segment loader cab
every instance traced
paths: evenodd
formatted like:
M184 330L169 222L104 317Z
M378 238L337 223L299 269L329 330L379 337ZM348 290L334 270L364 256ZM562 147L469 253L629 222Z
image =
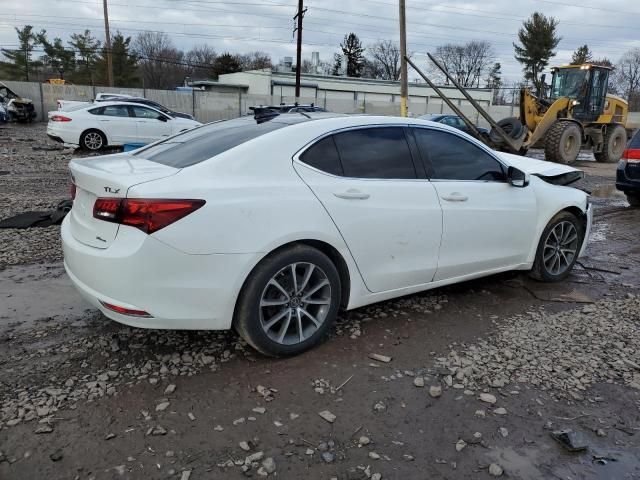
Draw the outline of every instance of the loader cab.
M552 69L553 76L549 96L550 101L555 101L560 98L568 98L572 100L571 117L582 122L595 122L604 111L605 107L610 68L596 65L585 64L560 67L556 67Z

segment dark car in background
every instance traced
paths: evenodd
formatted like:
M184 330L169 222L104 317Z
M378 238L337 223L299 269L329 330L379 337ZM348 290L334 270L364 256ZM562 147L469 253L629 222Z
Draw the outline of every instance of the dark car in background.
M470 134L470 130L461 118L455 115L447 114L435 114L431 115L424 115L417 118L444 124L456 128ZM488 134L489 130L482 127L476 126L477 130Z
M627 148L623 153L622 157L618 164L616 178L616 186L618 190L624 192L631 207L640 207L640 130L638 130L628 143Z

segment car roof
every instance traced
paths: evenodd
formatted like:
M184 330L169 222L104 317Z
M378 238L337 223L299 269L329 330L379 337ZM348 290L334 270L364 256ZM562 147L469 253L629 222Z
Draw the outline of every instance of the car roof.
M120 100L110 100L108 101L103 101L89 105L84 109L99 108L110 106L115 106L119 105L130 106L139 106L153 109L159 111L157 108L144 104L134 102L130 101Z

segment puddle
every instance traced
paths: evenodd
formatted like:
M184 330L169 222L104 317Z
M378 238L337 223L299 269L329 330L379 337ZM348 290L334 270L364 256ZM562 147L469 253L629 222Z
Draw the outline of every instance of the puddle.
M608 185L603 185L596 187L591 190L591 196L599 198L620 198L624 199L625 195L621 191L617 190L615 184L606 184Z

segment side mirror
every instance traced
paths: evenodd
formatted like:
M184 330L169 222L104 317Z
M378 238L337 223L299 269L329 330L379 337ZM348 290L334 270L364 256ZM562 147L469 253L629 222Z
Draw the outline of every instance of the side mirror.
M529 175L526 173L512 166L508 166L507 177L510 184L515 187L523 188L529 185Z
M163 115L159 115L157 118L159 121L166 122L168 121L168 118Z

